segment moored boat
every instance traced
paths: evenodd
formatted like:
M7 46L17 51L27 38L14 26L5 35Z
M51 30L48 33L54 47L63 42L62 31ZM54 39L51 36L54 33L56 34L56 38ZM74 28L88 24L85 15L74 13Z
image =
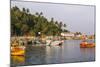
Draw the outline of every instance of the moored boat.
M95 43L94 43L82 42L80 45L81 48L91 48L95 47Z
M17 46L15 47L11 47L11 55L14 56L24 56L25 54L25 46Z
M58 41L49 41L48 40L47 45L56 46L61 46L64 41L60 40L56 40Z

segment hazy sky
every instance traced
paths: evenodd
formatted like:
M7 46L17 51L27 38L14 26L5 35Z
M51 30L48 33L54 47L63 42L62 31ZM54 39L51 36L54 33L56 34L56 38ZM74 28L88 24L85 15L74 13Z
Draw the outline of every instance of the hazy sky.
M13 1L11 3L11 7L15 6L15 5L19 7L20 9L24 8L22 7L30 9L30 11L33 15L35 12L43 12L43 15L47 18L49 19L53 17L55 20L60 21L61 21L67 25L67 29L73 32L80 32L88 34L94 34L95 30L94 27L95 29L95 6L91 5L93 6L74 5L64 4L57 4L45 3L29 2Z

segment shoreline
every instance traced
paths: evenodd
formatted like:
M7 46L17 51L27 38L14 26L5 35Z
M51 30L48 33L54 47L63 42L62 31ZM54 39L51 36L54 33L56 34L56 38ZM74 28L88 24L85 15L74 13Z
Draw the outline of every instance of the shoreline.
M14 39L19 39L17 40L23 39L32 40L30 39L34 40L36 38L43 39L41 40L46 40L50 39L50 40L54 38L56 39L54 40L58 39L65 40L84 40L80 37L69 37L65 36L67 37L59 36L52 36L40 37L28 36L11 36L11 40ZM88 38L85 40L95 40L95 38Z

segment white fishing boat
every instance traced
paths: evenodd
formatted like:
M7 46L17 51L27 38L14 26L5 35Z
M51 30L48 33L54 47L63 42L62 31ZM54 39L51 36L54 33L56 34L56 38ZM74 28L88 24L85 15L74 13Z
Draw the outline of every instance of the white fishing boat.
M61 44L65 41L61 40L58 40L54 41L50 40L46 40L47 43L45 44L48 46L58 46L63 45Z

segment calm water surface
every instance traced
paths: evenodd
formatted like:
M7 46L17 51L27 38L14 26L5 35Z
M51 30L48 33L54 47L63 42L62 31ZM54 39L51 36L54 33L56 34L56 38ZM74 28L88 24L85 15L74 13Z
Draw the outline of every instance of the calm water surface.
M26 52L25 57L21 56L12 56L11 59L11 65L17 66L22 65L30 65L45 64L49 64L60 63L64 63L77 62L92 61L96 60L95 59L95 48L80 48L79 44L82 42L79 40L67 40L65 41L64 42L62 47L57 46L53 46L49 47L50 46L42 47L33 47L31 46L26 48ZM91 39L90 41L92 41Z

